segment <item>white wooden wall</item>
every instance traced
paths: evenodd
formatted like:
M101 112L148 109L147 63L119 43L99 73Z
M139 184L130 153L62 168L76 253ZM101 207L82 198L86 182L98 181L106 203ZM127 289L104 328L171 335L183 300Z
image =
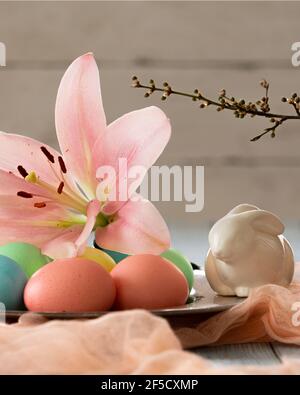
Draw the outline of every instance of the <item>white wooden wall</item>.
M265 78L271 82L270 92L274 110L293 111L280 101L281 97L299 90L300 70L291 65L291 43L300 40L299 26L300 4L296 2L86 2L4 2L0 3L0 40L7 46L7 68L0 68L0 129L10 132L24 133L55 145L54 116L54 103L58 84L67 65L82 53L93 51L101 67L103 97L108 119L112 120L128 111L152 104L160 105L172 120L173 138L159 162L171 164L205 164L205 209L199 214L186 214L180 204L161 203L160 208L170 223L201 224L219 217L236 204L247 201L274 211L287 220L297 220L300 215L300 122L292 121L285 125L277 139L268 138L252 144L249 139L269 124L260 120L237 120L230 114L217 112L213 109L199 110L195 104L184 98L172 97L164 104L155 96L149 100L143 99L143 92L129 87L133 73L146 80L153 78L159 82L166 80L179 89L191 90L197 87L210 96L216 96L218 91L224 87L235 96L253 100L261 96L260 79Z

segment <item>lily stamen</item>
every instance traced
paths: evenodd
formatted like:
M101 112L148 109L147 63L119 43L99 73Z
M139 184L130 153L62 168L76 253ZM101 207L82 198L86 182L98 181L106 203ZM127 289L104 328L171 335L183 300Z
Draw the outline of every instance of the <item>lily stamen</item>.
M66 174L67 173L67 169L64 161L62 157L60 156L59 155L58 160L60 166L60 170L61 168L62 173Z
M57 193L60 194L62 194L64 186L64 182L62 181L59 185L57 189Z
M73 192L71 187L70 187L68 182L67 181L64 176L64 174L62 170L59 158L58 156L58 160L60 165L60 172L58 173L53 166L54 165L50 162L49 164L52 172L57 179L59 183L63 181L64 183L64 191L66 191L67 190L69 192L68 195L72 195L73 197ZM66 166L65 168L65 174L66 172Z
M69 183L67 179L63 176L67 173L67 168L63 159L62 156L58 156L58 161L60 168L60 175L64 183L64 190L68 189L67 190L72 193L72 188Z
M26 181L30 183L36 183L37 181L37 177L35 172L31 171L25 178L25 182Z
M35 204L34 202L34 207L38 208L42 208L46 207L46 203L44 202L36 202Z
M53 194L53 199L55 200L59 200L59 201L67 206L73 207L76 210L85 214L86 210L86 207L85 202L81 201L73 196L74 195L70 195L63 191L59 195L57 190L51 185L44 181L39 178L38 177L36 184L39 185L48 191Z
M40 148L43 153L49 161L50 167L52 171L60 183L58 188L56 192L61 195L63 194L69 199L70 199L74 200L77 205L77 201L81 206L83 202L80 198L80 200L73 196L72 189L67 181L63 175L67 173L67 169L64 161L61 155L57 157L60 169L60 176L57 172L52 165L56 162L54 157L48 150L45 146L41 146ZM69 193L66 192L66 188L67 189ZM63 189L65 190L63 193ZM62 179L63 181L60 180Z
M42 146L40 148L42 152L47 158L50 162L54 164L55 162L54 156L48 151L46 147Z
M66 166L61 156L58 157L58 161L60 168L61 171L59 175L53 166L51 166L55 163L55 159L53 155L48 151L46 147L42 146L41 149L41 150L46 157L49 161L50 166L51 170L56 178L57 178L60 183L62 178L65 185L66 183L66 182L63 176L63 172L65 175L67 172ZM71 191L72 194L72 189L69 187L68 188L69 192ZM62 193L60 192L56 191L60 194Z
M61 180L57 174L56 175L60 183L57 189L50 184L42 180L38 177L34 171L27 173L26 170L27 175L26 175L25 180L29 183L35 184L40 186L52 194L54 200L57 200L57 193L60 197L59 196L59 200L64 204L72 207L80 212L85 213L85 206L84 201L80 200L72 194L66 193L63 189L65 185L65 182ZM26 196L17 195L23 197L29 197L27 192L25 192ZM22 166L19 167L25 170ZM26 174L23 171L24 176ZM45 196L40 196L41 197L47 197ZM35 195L29 194L33 196Z
M23 166L19 165L17 168L18 171L23 178L26 178L28 176L28 172L26 170Z
M17 191L17 196L24 198L33 198L33 194L23 191L19 191L18 193Z

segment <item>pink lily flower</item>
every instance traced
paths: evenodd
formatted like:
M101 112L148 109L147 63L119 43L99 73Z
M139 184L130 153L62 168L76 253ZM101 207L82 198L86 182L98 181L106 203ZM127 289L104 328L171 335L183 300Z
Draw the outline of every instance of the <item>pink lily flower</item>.
M158 211L149 201L132 199L133 190L127 201L113 201L109 199L114 188L110 186L105 188L107 194L103 199L103 191L99 186L103 180L97 178L97 168L104 166L111 166L118 171L119 158L126 158L128 169L132 166L142 166L147 170L157 159L165 147L170 137L171 130L169 120L159 108L149 107L126 114L107 126L102 103L99 74L97 65L92 54L88 53L78 58L70 65L62 79L58 92L55 111L56 130L61 153L42 143L28 137L0 132L0 244L15 241L28 242L40 247L44 253L54 258L81 254L92 231L94 231L97 244L104 248L130 254L143 253L159 254L169 247L170 239L168 228ZM121 169L117 175L117 180L126 175ZM133 180L128 180L128 191L133 185Z

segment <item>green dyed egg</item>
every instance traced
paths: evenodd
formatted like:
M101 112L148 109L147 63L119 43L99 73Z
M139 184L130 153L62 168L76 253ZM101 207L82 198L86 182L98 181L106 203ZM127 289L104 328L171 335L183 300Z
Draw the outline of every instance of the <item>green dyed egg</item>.
M181 270L184 275L185 276L189 286L189 290L191 290L193 286L194 280L194 274L192 266L189 260L178 251L174 249L170 249L161 254L162 257L170 261Z
M42 254L40 249L35 246L28 243L16 242L12 242L7 244L0 246L0 255L8 257L15 261L23 270L29 279L38 269L53 260L47 256Z

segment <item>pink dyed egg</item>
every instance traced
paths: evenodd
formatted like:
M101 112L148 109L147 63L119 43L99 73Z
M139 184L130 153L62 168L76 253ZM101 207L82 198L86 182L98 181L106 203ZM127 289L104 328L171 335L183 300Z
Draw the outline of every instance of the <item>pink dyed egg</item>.
M137 255L128 257L121 261L117 265L111 272L111 274L115 283L117 292L115 303L115 309L132 309L136 308L153 309L169 308L185 304L189 294L188 284L185 277L182 273L176 266L160 256L145 254L143 255Z
M110 309L114 301L116 292L114 283L110 274L96 262L81 258L67 258L53 261L40 269L29 279L24 291L24 299L26 307L31 311L40 312L78 312L101 311Z

